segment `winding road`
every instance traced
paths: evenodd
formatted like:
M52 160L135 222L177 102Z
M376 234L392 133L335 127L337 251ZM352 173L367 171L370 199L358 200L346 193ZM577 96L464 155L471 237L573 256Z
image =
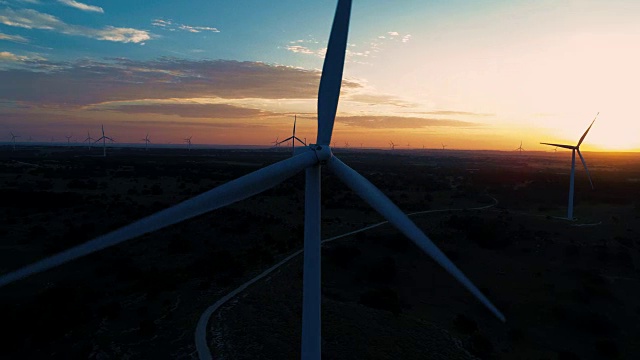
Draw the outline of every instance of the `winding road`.
M256 282L265 277L281 266L302 253L304 249L300 249L243 284L220 299L205 310L200 317L195 332L195 341L197 353L200 360L208 360L213 359L212 355L207 343L207 329L210 318L220 307ZM498 200L493 197L491 197L495 203L479 207L469 208L459 208L441 209L420 211L407 214L408 216L412 216L430 213L471 210L484 210L498 205ZM388 223L387 220L349 232L320 241L322 244L336 240L365 231L375 228Z

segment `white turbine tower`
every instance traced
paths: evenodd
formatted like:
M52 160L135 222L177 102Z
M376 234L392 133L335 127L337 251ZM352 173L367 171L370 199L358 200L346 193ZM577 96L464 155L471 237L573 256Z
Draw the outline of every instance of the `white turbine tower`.
M145 151L149 150L148 149L148 143L150 143L151 142L149 138L148 137L148 133L147 133L145 138L144 138L140 140L145 142Z
M592 189L595 189L587 166L583 156L580 151L580 146L594 123L596 119L599 114L599 111L596 116L590 125L584 133L577 144L576 146L563 144L543 143L539 143L541 144L564 148L572 150L572 161L570 177L570 183L568 205L567 219L573 220L574 187L575 167L576 158L575 157L576 151L579 156L587 174Z
M89 130L87 133L87 138L82 142L88 142L89 148L90 151L94 140L90 135Z
M191 147L191 142L192 136L189 137L184 139L185 143L187 143L187 146L189 152Z
M21 137L15 135L11 132L12 141L13 149L12 151L15 151L16 144L15 139Z
M93 143L96 143L100 141L101 139L103 142L103 157L106 157L106 140L110 140L112 142L116 141L111 138L106 136L105 137L104 128L103 124L101 128L102 130L102 137L94 141L96 142Z
M304 146L307 146L306 141L304 141L300 139L296 136L296 131L297 115L294 115L294 123L293 127L292 136L289 137L283 140L276 144L277 147L280 143L291 141L292 147L292 152L296 153L295 152L295 144L296 140Z
M349 167L332 154L330 143L339 98L344 63L351 6L351 0L339 0L329 40L321 77L318 95L318 124L317 143L301 149L297 155L261 169L107 234L0 277L0 287L30 275L41 272L88 254L236 202L271 188L301 171L306 170L304 225L304 256L301 358L319 360L321 356L321 273L320 212L321 166L327 166L342 181L439 264L469 291L498 318L504 321L504 316L480 291L410 219L377 188L354 170Z

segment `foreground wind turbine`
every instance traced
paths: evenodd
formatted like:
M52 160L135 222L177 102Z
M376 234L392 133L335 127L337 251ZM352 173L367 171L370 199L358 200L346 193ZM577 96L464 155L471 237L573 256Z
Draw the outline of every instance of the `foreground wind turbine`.
M88 142L89 148L90 151L94 140L90 135L89 130L87 133L87 138L82 142Z
M102 236L0 277L0 287L30 275L35 274L105 248L236 202L271 188L305 169L304 255L301 358L319 360L321 356L321 247L320 239L321 225L320 211L321 166L327 166L342 181L439 264L469 291L498 318L504 321L504 316L480 291L410 219L375 186L332 154L330 144L339 97L344 63L351 6L351 0L339 0L329 40L318 92L318 130L316 143L300 149L298 154L227 183L181 203Z
M295 152L295 142L296 140L304 146L307 146L306 141L304 141L300 139L296 136L296 129L297 115L294 115L294 122L292 136L289 137L283 140L276 144L276 146L277 146L282 143L286 142L291 141L292 147L292 152L296 153Z
M148 149L148 143L150 143L151 142L149 138L148 137L148 133L147 133L145 138L144 138L140 140L145 142L145 151L149 150Z
M564 148L572 150L572 161L570 179L570 183L568 204L568 208L567 219L573 220L574 187L575 167L576 158L575 156L576 152L577 152L588 176L589 181L593 190L594 186L590 174L583 156L580 151L580 146L594 123L596 119L599 114L599 111L596 116L590 125L584 133L577 144L576 146L563 144L543 143L539 143L541 144Z
M11 131L11 133L12 141L11 139L13 146L13 151L15 151L15 145L16 147L15 140L15 139L21 137L14 135Z
M102 137L94 141L96 142L93 143L96 143L100 141L101 139L103 142L103 157L106 157L106 140L110 140L112 142L116 141L111 138L106 136L105 135L104 130L104 126L103 125L101 126L102 132Z
M522 142L521 140L520 146L513 151L517 151L522 152L526 150L522 148Z

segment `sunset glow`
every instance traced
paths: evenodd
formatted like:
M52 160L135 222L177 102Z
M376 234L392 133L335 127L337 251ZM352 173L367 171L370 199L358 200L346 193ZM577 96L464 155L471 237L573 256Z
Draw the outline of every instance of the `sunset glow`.
M298 137L316 140L316 92L335 1L298 2L289 0L274 2L243 1L226 3L164 1L135 5L122 1L51 2L7 0L0 3L0 142L9 142L11 132L36 141L63 140L66 134L81 142L88 132L98 134L101 123L119 143L139 143L148 131L153 144L179 143L192 134L194 144L268 145L277 137L289 137L294 114L298 114ZM334 135L336 146L387 148L390 140L407 148L440 148L442 142L452 149L514 150L521 142L526 150L551 151L538 142L576 143L598 111L600 115L582 148L587 151L640 151L640 111L637 106L637 87L640 82L640 4L634 1L500 1L483 4L469 0L432 4L416 0L399 3L378 0L354 3L344 83Z

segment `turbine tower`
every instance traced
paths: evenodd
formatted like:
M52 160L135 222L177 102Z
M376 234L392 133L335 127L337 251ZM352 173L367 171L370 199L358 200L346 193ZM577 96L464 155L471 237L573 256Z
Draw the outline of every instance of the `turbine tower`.
M587 174L592 189L595 189L587 166L583 156L580 151L580 146L600 113L598 112L590 125L584 133L578 142L576 146L563 144L543 143L539 143L546 145L564 148L572 150L572 161L570 177L569 197L568 202L568 206L567 219L573 220L574 190L575 166L576 159L575 155L577 151L579 156Z
M90 135L89 130L87 133L87 138L82 142L88 142L89 148L90 151L94 140Z
M188 151L190 151L191 146L191 142L192 136L188 136L190 137L184 139L184 140L187 144Z
M307 146L306 141L304 141L300 139L296 136L296 131L297 115L294 115L294 123L293 127L292 136L289 137L281 141L276 145L278 145L285 142L291 141L292 149L292 153L296 152L295 151L295 144L296 140L304 146Z
M377 188L354 170L341 161L332 153L330 145L339 98L346 50L351 4L351 0L339 0L336 11L321 75L318 97L318 127L316 143L304 148L296 155L229 182L195 197L107 234L7 274L0 276L0 287L27 276L44 271L72 260L136 237L231 204L271 188L305 169L304 248L301 359L321 360L321 222L320 211L321 167L326 166L343 182L432 258L468 290L499 319L505 321L504 316L480 291L410 219Z
M96 143L100 141L101 139L103 142L103 157L106 157L106 140L110 140L112 142L116 141L111 138L106 136L105 135L104 130L104 126L103 125L101 126L102 132L102 137L94 141L96 142L93 143Z
M145 142L145 151L149 150L148 149L148 143L150 143L151 142L149 138L148 137L148 133L147 133L145 138L144 138L140 140Z
M520 146L513 151L519 151L520 153L526 150L522 148L522 142L521 140Z
M12 151L15 151L16 144L15 139L21 137L15 135L11 132L12 141L13 149Z

